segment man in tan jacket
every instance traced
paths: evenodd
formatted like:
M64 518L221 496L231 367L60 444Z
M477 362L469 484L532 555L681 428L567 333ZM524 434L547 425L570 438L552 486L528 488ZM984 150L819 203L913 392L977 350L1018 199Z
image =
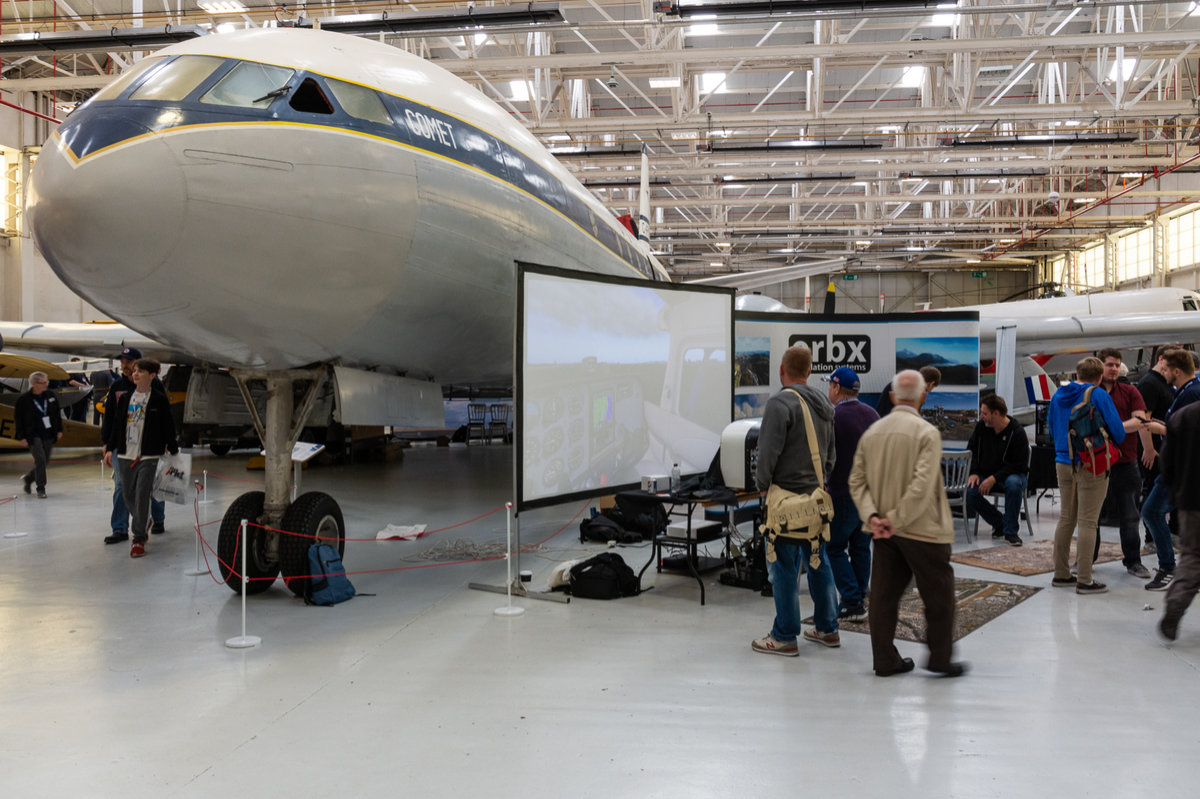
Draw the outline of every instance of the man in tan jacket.
M875 674L885 677L913 670L913 659L901 657L894 643L901 596L913 576L926 611L926 638L930 653L926 669L952 678L966 673L967 664L952 661L955 604L954 579L950 558L954 529L941 471L941 440L939 432L918 413L927 393L925 381L916 370L901 371L893 381L894 408L887 416L870 426L861 438L849 478L850 491L862 519L866 520L875 542L868 611Z

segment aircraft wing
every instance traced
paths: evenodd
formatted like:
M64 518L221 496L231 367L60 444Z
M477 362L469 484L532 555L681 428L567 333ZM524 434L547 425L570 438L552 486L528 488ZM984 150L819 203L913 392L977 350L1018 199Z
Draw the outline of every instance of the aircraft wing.
M37 358L6 353L0 353L0 378L26 379L35 372L45 372L50 380L69 380L69 374L60 367Z
M1125 349L1174 343L1200 342L1200 313L1179 311L1170 313L1042 317L989 317L980 321L980 359L994 358L996 343L995 329L1007 326L1016 326L1017 356L1060 353L1088 352L1107 347Z
M0 322L0 350L18 349L24 351L66 353L91 357L116 358L126 346L136 347L145 357L152 357L168 363L197 363L195 356L163 345L136 332L124 325L113 323L58 323Z

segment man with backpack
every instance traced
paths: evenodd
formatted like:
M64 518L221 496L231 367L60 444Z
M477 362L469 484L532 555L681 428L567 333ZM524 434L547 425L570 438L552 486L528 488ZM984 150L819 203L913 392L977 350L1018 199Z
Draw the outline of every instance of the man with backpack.
M1059 388L1050 401L1049 420L1056 451L1055 463L1062 504L1062 509L1054 539L1054 574L1052 585L1056 587L1075 587L1077 595L1107 593L1107 586L1094 580L1092 573L1098 518L1106 495L1110 469L1119 457L1116 448L1125 439L1125 428L1111 397L1100 385L1104 369L1103 364L1097 357L1086 357L1078 362L1075 381ZM1070 544L1077 527L1078 533L1077 559L1078 569L1077 577L1070 574Z

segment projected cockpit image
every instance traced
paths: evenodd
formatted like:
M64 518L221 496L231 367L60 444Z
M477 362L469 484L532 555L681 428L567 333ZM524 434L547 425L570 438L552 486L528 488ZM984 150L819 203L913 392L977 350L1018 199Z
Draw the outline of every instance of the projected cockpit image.
M677 462L684 474L705 471L718 449L721 430L730 422L732 402L732 361L730 353L732 306L729 293L577 279L526 272L525 281L521 378L523 402L520 437L524 449L521 498L525 501L638 483L642 474L665 474Z

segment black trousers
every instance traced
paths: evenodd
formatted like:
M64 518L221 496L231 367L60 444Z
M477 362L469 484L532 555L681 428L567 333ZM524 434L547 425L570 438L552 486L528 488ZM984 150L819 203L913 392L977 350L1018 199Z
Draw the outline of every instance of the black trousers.
M875 551L872 567L868 612L874 667L878 671L893 671L901 665L902 659L894 644L895 632L898 620L900 598L913 577L924 605L926 622L926 639L930 654L926 667L938 669L948 667L952 658L955 605L954 576L950 560L951 546L898 537L874 540Z

